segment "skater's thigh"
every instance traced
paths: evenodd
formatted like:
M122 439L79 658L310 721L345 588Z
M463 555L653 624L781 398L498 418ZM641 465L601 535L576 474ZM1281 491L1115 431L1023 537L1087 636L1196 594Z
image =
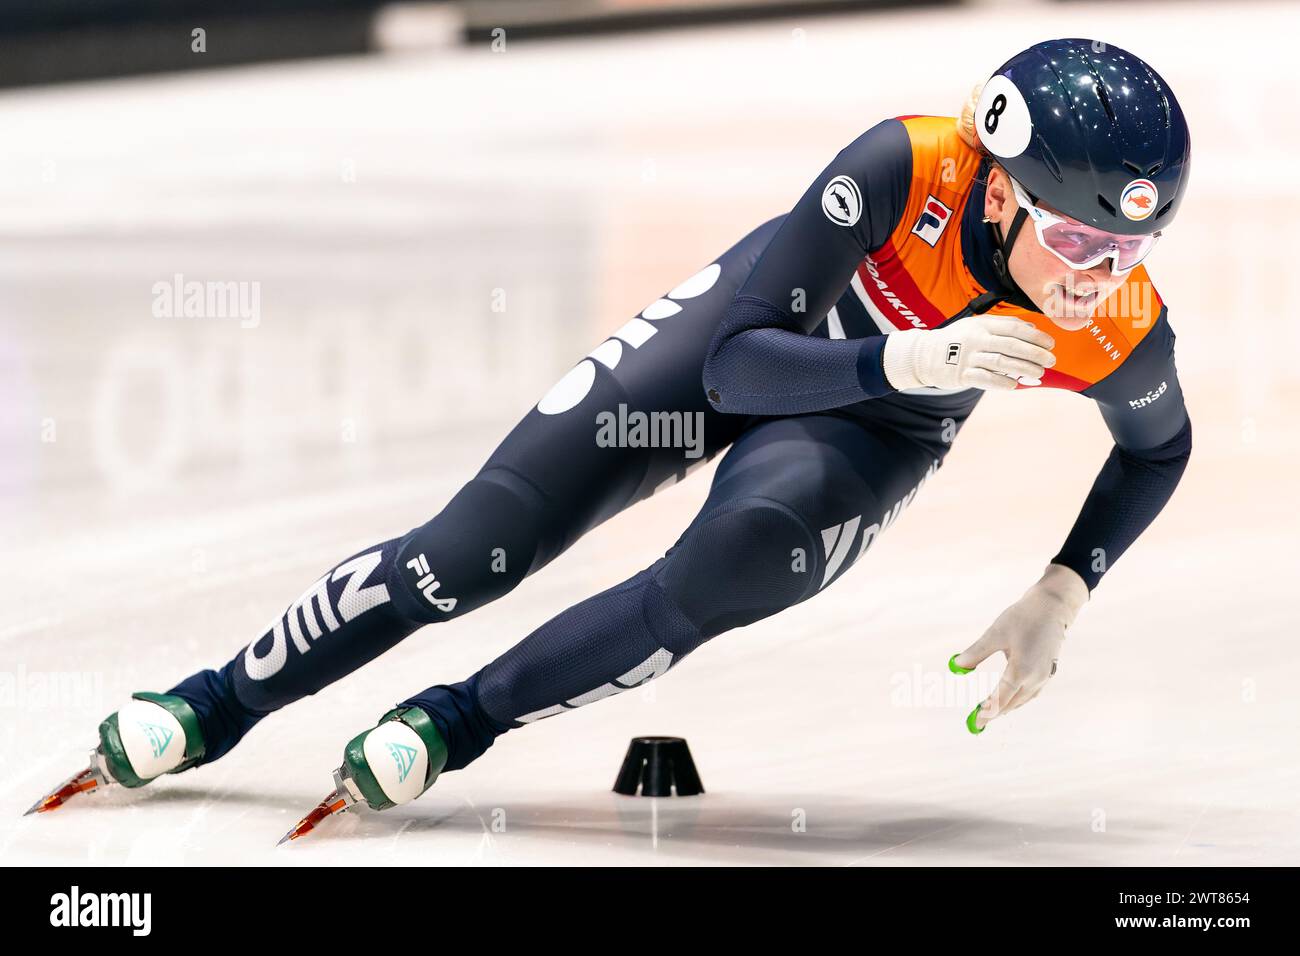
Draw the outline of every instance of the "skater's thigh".
M665 672L714 636L774 614L816 593L847 567L902 506L935 462L927 451L882 424L828 414L765 420L744 431L721 463L706 504L671 550L646 570L558 615L483 670L478 690L485 711L504 724L531 722L618 693Z
M526 482L546 503L549 533L536 567L553 557L584 533L629 505L680 479L731 443L750 421L745 417L719 414L707 400L702 387L702 369L710 340L733 297L780 223L776 219L752 231L716 260L656 300L602 342L560 379L496 449L479 477L489 480Z
M814 595L846 571L895 519L939 463L930 453L886 427L830 413L761 421L740 435L718 467L707 502L678 543L655 568L656 578L706 637L759 619Z
M895 505L908 500L918 485L940 462L930 453L889 427L831 412L768 420L754 425L738 437L716 471L705 511L712 503L748 497L768 497L794 510L819 530L850 521L853 516L883 518L886 511L893 513Z

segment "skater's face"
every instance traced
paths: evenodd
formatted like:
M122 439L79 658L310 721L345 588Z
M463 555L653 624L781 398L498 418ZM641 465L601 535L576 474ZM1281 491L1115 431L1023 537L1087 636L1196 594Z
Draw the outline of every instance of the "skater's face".
M1008 267L1012 277L1034 304L1058 326L1071 331L1084 327L1101 303L1126 281L1127 275L1112 272L1112 258L1088 269L1072 269L1036 239L1033 226L1026 222L1017 236L1008 258ZM985 197L985 217L1001 225L1002 236L1008 235L1019 207L1009 178L1003 169L995 164L990 171ZM1040 203L1042 208L1055 212L1047 203Z

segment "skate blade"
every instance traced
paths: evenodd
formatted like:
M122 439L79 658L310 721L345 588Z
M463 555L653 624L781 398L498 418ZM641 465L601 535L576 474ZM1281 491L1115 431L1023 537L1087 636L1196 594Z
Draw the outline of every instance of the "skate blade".
M93 767L89 767L70 778L53 791L38 801L24 813L24 816L36 813L48 812L61 806L75 795L91 791L99 787L102 781Z
M299 838L314 830L324 819L345 810L355 802L344 786L340 785L324 799L278 841L278 846Z

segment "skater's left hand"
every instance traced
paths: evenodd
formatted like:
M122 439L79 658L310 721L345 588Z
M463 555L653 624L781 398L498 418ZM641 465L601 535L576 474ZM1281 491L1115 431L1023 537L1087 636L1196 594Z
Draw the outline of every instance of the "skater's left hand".
M950 666L955 672L966 673L999 650L1006 654L1007 662L1000 681L993 694L979 705L966 719L971 733L980 733L988 723L1032 700L1056 672L1059 653L1068 628L1089 596L1087 585L1075 571L1061 565L1051 564L1040 579L1017 601L1004 611L974 644L950 660Z

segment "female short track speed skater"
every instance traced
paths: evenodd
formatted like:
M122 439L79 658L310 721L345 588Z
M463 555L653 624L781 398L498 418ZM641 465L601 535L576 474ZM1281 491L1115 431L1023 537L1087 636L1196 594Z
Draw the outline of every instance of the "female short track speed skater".
M1066 38L1037 44L1011 58L974 92L960 117L901 116L874 125L835 156L789 213L763 224L630 321L575 366L510 433L479 472L427 523L347 558L314 581L268 629L221 668L193 674L163 694L140 693L102 723L90 767L32 808L51 810L73 794L115 781L129 787L219 759L264 717L357 669L426 624L451 620L501 597L602 521L685 475L688 466L725 451L702 509L665 555L639 574L564 611L463 682L429 688L404 700L347 744L333 794L289 836L301 835L329 812L362 802L378 810L415 799L444 772L466 767L504 733L662 676L708 639L807 600L837 582L916 497L985 390L1049 387L1077 392L1096 401L1115 441L1069 535L1040 578L949 666L963 672L1000 650L1007 661L997 690L967 719L972 733L1036 697L1054 672L1064 635L1097 583L1165 506L1189 461L1191 430L1174 362L1174 333L1143 263L1179 210L1190 172L1190 137L1180 106L1164 81L1140 59L1112 45ZM600 440L600 421L701 422L696 444ZM1013 502L983 488L989 515Z

